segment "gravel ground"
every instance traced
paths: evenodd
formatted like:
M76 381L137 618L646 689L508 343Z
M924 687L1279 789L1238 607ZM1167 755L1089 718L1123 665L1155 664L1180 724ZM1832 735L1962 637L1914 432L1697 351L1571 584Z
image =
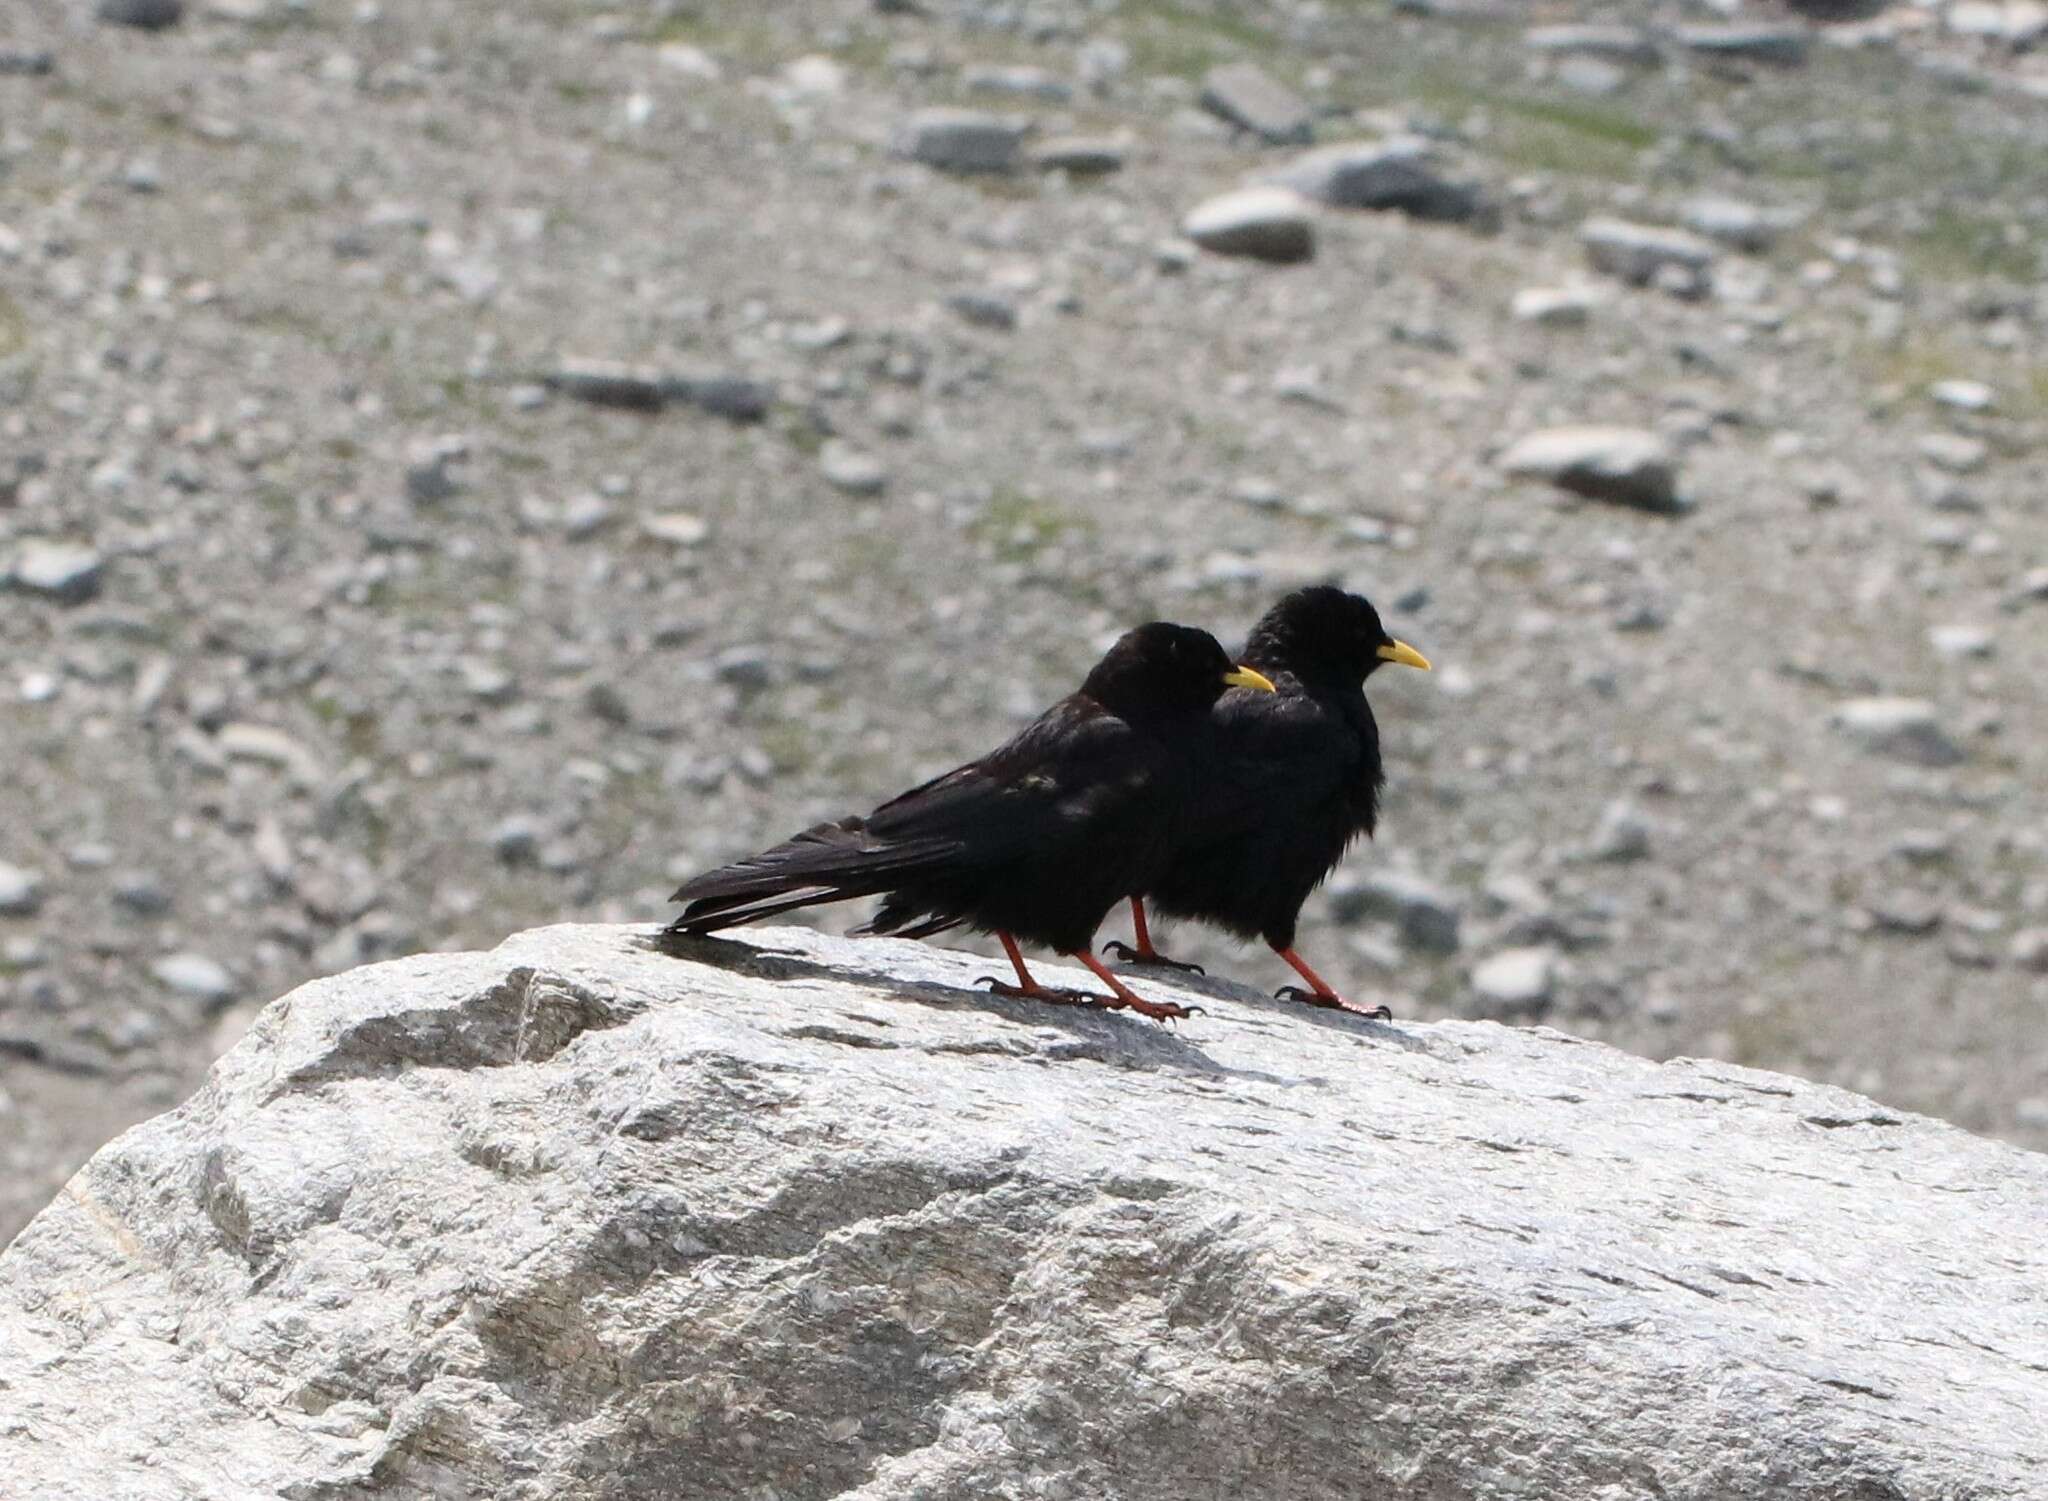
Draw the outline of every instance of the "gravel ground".
M1776 6L1376 4L1217 5L1101 0L638 4L211 0L156 28L80 0L13 0L0 26L0 1167L2 1237L110 1133L180 1097L261 1003L309 976L420 948L471 947L541 921L657 917L674 879L972 756L1064 690L1123 625L1162 615L1237 634L1283 588L1331 577L1367 591L1440 670L1374 679L1392 777L1382 834L1311 907L1301 945L1324 971L1408 1014L1541 1020L1654 1055L1699 1054L1807 1074L2037 1147L2048 1145L2048 514L2038 480L2048 443L2048 64L2026 6L1883 7L1819 28ZM1289 979L1272 958L1178 931L1176 949L1260 983Z

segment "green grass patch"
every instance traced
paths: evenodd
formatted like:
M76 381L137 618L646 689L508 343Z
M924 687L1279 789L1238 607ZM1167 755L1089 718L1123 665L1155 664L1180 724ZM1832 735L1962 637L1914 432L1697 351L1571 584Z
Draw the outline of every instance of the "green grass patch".
M1140 75L1168 75L1197 80L1212 67L1224 62L1253 58L1279 71L1277 64L1294 60L1276 58L1283 44L1275 32L1239 14L1237 7L1225 4L1206 7L1169 0L1128 0L1121 8L1123 39L1130 49L1132 70Z

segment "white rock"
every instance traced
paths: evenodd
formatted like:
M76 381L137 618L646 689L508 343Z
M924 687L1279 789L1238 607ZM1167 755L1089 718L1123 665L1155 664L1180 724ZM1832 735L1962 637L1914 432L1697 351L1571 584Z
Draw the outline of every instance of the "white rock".
M67 542L32 539L22 544L14 557L10 573L16 587L68 603L80 603L93 597L100 587L103 565L100 555L89 547Z
M239 984L222 964L208 956L193 952L183 952L163 957L152 966L152 972L160 983L174 991L209 1004L220 1004L232 999L240 990Z
M1280 262L1294 262L1309 259L1315 251L1311 204L1298 193L1284 187L1266 186L1238 190L1207 201L1188 214L1181 231L1197 245L1214 253Z
M1740 200L1718 197L1703 197L1688 201L1680 215L1686 228L1706 238L1746 252L1758 253L1768 250L1776 241L1780 228L1779 219L1758 205Z
M1540 1013L1552 998L1557 958L1553 949L1533 946L1504 950L1479 963L1471 972L1471 984L1486 1016L1527 1016Z
M40 874L0 861L0 916L21 917L32 916L39 910L41 903L42 880Z
M1946 734L1935 706L1925 701L1899 697L1871 697L1847 701L1836 707L1829 718L1838 729L1870 751L1900 760L1929 767L1945 767L1964 760L1964 751Z
M1969 412L1981 412L1989 409L1995 404L1996 394L1993 388L1985 383L1972 380L1952 379L1936 382L1930 386L1928 394L1936 403L1958 410Z
M1543 479L1561 488L1588 497L1666 513L1681 509L1675 461L1667 444L1658 434L1645 430L1604 426L1578 426L1538 431L1517 441L1501 456L1500 465L1508 474Z
M1934 627L1929 633L1930 644L1941 655L1952 658L1983 658L1992 655L1995 643L1992 634L1984 628L1966 624L1950 624Z
M820 471L828 483L846 494L864 497L879 495L888 487L888 472L879 459L843 439L834 438L826 441L819 455Z
M1956 433L1932 433L1921 436L1916 446L1920 456L1938 469L1955 474L1973 473L1984 466L1989 456L1988 445L1979 439Z
M639 525L641 533L651 540L686 549L698 547L708 539L710 530L708 522L700 516L686 512L669 512L642 517Z
M303 786L311 786L320 781L323 771L319 758L307 747L284 731L256 723L237 722L223 725L216 738L217 747L231 759L247 760L270 765L285 771L293 781Z
M2048 1323L2048 1286L2024 1264L2048 1219L2048 1158L1816 1084L1707 1059L1656 1063L1550 1033L1469 1022L1370 1024L1208 982L1199 994L1148 977L1145 992L1211 1007L1178 1029L985 994L986 958L774 928L661 955L644 929L557 928L515 937L488 953L425 955L319 980L265 1011L187 1104L106 1146L0 1255L0 1471L37 1498L582 1495L642 1501L676 1496L1425 1497L1822 1501L2036 1496L2048 1449L2048 1377L2028 1340ZM1043 963L1049 984L1088 983L1078 967Z
M1680 276L1693 289L1703 285L1716 255L1712 244L1690 232L1607 218L1595 218L1581 226L1581 241L1592 265L1633 285L1650 285L1662 273Z
M1588 292L1575 288L1526 288L1517 292L1512 301L1511 310L1515 320L1553 327L1580 327L1588 322L1596 301Z
M1435 147L1420 137L1400 136L1384 140L1330 145L1304 154L1270 176L1272 181L1332 207L1401 212L1417 218L1452 221L1469 220L1481 207L1481 196L1476 184L1439 166Z

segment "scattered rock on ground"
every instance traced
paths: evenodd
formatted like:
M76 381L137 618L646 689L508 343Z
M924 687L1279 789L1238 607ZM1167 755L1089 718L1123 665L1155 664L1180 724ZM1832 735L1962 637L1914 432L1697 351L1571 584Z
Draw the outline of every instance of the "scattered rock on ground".
M1001 173L1013 170L1018 164L1021 145L1030 128L1028 122L1019 118L957 108L935 107L917 111L899 126L891 144L896 154L943 171L958 173Z
M1607 218L1596 218L1583 224L1580 237L1592 265L1633 285L1648 285L1665 273L1674 273L1692 290L1703 288L1716 254L1711 244L1690 232Z
M103 22L148 30L165 29L178 23L184 12L183 0L98 0L96 13Z
M844 493L864 497L879 495L887 488L888 471L876 457L842 439L828 439L819 455L820 470L827 482Z
M1603 24L1559 24L1529 28L1524 34L1524 44L1536 52L1565 55L1580 54L1640 66L1654 65L1660 59L1655 43L1646 31L1635 26Z
M1802 64L1807 58L1811 34L1801 26L1748 23L1707 23L1678 27L1673 34L1679 45L1691 51L1712 57L1790 66Z
M100 554L92 548L68 542L33 539L19 546L9 573L15 586L28 592L45 595L68 604L83 603L99 591L104 565Z
M1324 204L1341 208L1399 211L1422 219L1460 221L1472 218L1481 209L1482 197L1476 183L1451 177L1435 164L1436 149L1421 137L1397 137L1382 141L1330 145L1308 152L1272 175L1271 180Z
M1563 489L1590 498L1666 513L1684 509L1677 488L1677 465L1664 439L1648 430L1603 426L1575 426L1534 432L1512 445L1500 458L1500 465L1509 474L1545 480Z
M1756 253L1768 251L1776 241L1780 227L1778 218L1760 206L1743 200L1721 197L1701 197L1689 201L1682 210L1681 219L1687 229L1706 238L1745 252Z
M1098 176L1120 171L1125 164L1126 150L1122 141L1103 137L1061 136L1047 139L1035 146L1030 153L1032 164L1042 170L1066 172L1078 176Z
M1236 63L1215 67L1204 77L1200 97L1202 106L1216 116L1272 145L1307 144L1313 137L1313 118L1306 104L1293 92L1252 63Z
M210 1005L224 1004L238 994L239 986L230 972L218 961L206 955L194 952L180 952L161 958L152 967L152 973L167 988Z
M1948 736L1937 709L1929 702L1902 697L1867 697L1841 703L1831 712L1831 722L1846 735L1872 752L1923 766L1942 768L1964 760L1964 751Z
M0 916L19 917L33 916L41 907L42 878L36 873L5 862L0 862Z
M1482 961L1471 971L1471 986L1477 1001L1476 1011L1486 1018L1526 1020L1542 1015L1552 1001L1557 960L1555 951L1546 947L1531 946L1502 951Z
M1299 193L1283 187L1253 187L1232 192L1202 203L1183 221L1182 232L1195 244L1214 253L1283 263L1309 260L1314 254L1314 233L1311 207Z

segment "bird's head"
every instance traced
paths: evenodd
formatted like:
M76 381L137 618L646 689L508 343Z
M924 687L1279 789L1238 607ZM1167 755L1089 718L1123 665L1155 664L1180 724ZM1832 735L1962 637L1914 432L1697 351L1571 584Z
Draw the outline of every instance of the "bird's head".
M1266 670L1284 670L1302 677L1322 677L1359 682L1390 662L1427 671L1431 666L1423 655L1387 632L1376 609L1365 597L1330 586L1313 586L1294 591L1279 601L1254 627L1245 652L1246 660Z
M1152 622L1125 633L1088 675L1082 690L1106 707L1125 717L1203 710L1234 685L1271 693L1274 685L1261 674L1234 662L1214 636L1203 630L1164 622Z

